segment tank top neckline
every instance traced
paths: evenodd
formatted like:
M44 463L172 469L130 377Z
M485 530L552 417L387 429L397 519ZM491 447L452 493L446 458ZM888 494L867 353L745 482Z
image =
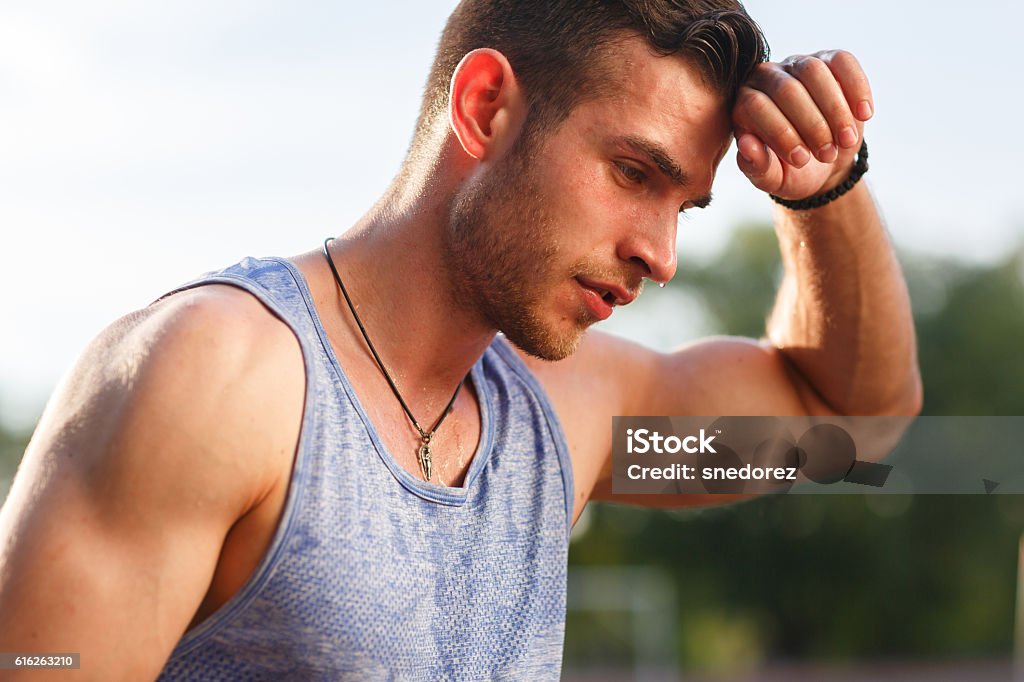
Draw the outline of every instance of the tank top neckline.
M480 418L480 439L461 487L453 487L426 481L415 476L406 470L389 451L383 442L376 427L369 418L330 342L315 305L305 276L294 263L283 257L270 257L266 259L278 262L291 273L299 289L330 366L335 371L349 401L361 420L369 438L381 461L404 488L425 500L451 506L461 506L466 502L475 482L489 459L493 448L494 428L492 396L483 374L483 356L475 362L470 371L470 379L476 394Z

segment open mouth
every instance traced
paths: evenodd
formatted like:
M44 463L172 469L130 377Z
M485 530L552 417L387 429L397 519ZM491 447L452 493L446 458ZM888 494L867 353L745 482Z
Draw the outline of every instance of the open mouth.
M614 305L616 301L616 297L610 292L603 290L599 288L595 288L595 289L604 301L610 305Z
M609 305L614 305L616 301L616 296L609 291L600 287L586 283L578 278L577 280L582 287L596 293L603 301Z
M583 301L592 315L599 320L607 319L612 313L615 306L621 303L615 292L592 282L577 277L576 281L583 293Z
M633 301L636 295L632 289L610 282L601 282L577 276L575 279L583 288L594 293L603 303L609 306L619 306L626 305Z

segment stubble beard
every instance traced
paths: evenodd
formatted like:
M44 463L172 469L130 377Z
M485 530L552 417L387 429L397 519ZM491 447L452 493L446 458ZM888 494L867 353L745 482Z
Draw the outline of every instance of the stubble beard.
M559 252L558 227L545 209L542 188L531 168L528 147L517 142L516 147L478 182L459 191L451 200L444 256L454 304L478 315L483 323L503 333L509 341L530 355L549 361L562 360L576 351L585 328L596 321L581 303L572 323L558 329L542 315L544 302L551 290L584 270L581 263L558 273Z

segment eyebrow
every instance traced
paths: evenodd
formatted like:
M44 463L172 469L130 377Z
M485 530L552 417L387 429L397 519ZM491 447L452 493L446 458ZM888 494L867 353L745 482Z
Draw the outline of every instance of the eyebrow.
M648 157L651 162L669 179L678 186L684 187L690 183L687 175L661 145L646 139L634 136L626 136L621 138L621 142L635 151ZM712 193L707 194L690 201L692 205L698 208L705 208L712 202Z

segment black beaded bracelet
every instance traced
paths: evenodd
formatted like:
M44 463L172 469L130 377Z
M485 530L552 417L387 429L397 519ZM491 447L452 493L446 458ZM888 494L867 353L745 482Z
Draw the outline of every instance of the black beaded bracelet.
M806 210L821 207L837 199L849 191L861 178L868 171L868 150L866 141L862 141L856 160L850 173L844 181L835 187L821 194L798 200L787 200L772 194L769 195L773 201L787 208L794 210Z

